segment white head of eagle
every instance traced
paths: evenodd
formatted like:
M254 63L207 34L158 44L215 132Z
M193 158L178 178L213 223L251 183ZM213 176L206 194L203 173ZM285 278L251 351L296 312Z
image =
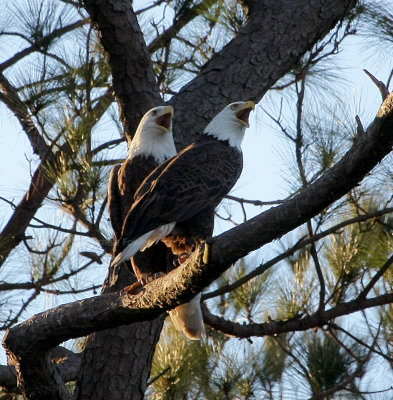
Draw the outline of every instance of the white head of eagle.
M129 149L128 157L132 158L138 155L151 156L160 164L177 153L174 142L172 131L172 126L173 108L168 105L166 106L160 106L153 108L146 113L141 120L135 134Z
M244 102L235 102L228 105L219 113L218 113L206 127L204 131L205 134L213 136L219 140L228 141L230 145L241 150L241 144L245 133L245 129L249 127L249 122L248 120L250 112L255 108L254 102L250 101Z

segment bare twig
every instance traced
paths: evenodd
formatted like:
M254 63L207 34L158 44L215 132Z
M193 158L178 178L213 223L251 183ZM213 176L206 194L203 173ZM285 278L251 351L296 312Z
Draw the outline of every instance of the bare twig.
M326 325L331 321L339 317L350 314L370 308L390 304L393 300L393 293L388 293L376 297L364 299L360 301L358 299L340 304L322 312L301 316L287 320L275 320L264 323L246 324L229 321L223 318L213 314L203 305L203 312L204 322L213 328L227 335L241 338L245 338L253 336L261 337L269 335L276 335L287 332L302 331Z
M372 278L365 288L364 288L357 298L361 299L366 298L369 292L370 292L377 282L383 275L393 263L393 255L391 255L387 261L385 263Z
M93 156L97 154L103 150L112 148L121 143L125 141L125 137L121 137L123 138L114 139L110 141L104 143L98 146L94 149L93 148L91 152ZM122 161L124 161L123 159Z
M238 202L242 204L251 204L257 206L261 206L272 205L281 204L286 200L278 200L266 201L254 200L246 199L238 197L231 195L226 195L225 198Z
M156 0L155 2L148 6L145 6L147 7L135 11L136 16L137 15L142 14L142 13L147 11L155 7L160 5L161 4L166 2L168 0Z
M380 92L383 100L385 100L388 95L389 95L389 91L386 85L381 81L380 81L366 69L363 69L363 70L370 78L375 85L376 85Z
M296 160L302 185L303 188L307 187L308 183L302 157L303 147L304 143L303 136L302 124L303 108L304 99L306 87L306 78L308 70L306 67L301 73L300 89L297 80L295 83L296 91L298 99L297 100L297 108L296 129L295 148Z
M148 49L150 53L153 53L159 49L166 46L178 33L184 26L197 17L204 11L211 7L218 0L202 0L202 1L191 7L182 13L182 15L177 15L172 25L161 34L159 35L149 44Z
M389 363L393 364L393 358L381 351L379 351L375 348L367 344L367 343L360 339L355 336L346 330L335 323L333 322L329 322L328 326L333 329L338 330L342 332L353 340L360 344L361 346L365 347L370 350L387 360Z
M357 125L357 134L360 135L364 134L365 133L364 128L361 121L359 116L357 115L356 114L355 118Z
M17 53L6 61L0 64L0 71L3 71L16 63L25 57L36 51L42 51L46 48L47 44L56 38L61 36L78 28L86 24L90 23L90 18L84 18L84 19L63 27L54 30L50 33L39 40L33 43L28 47ZM28 38L25 38L25 40L29 41ZM5 31L4 34L8 34Z
M325 282L320 263L315 244L315 241L312 241L310 246L310 250L311 256L313 260L319 283L320 284L319 301L318 312L320 312L324 310L325 302L325 297L326 293ZM310 238L311 237L313 237L313 230L311 225L311 221L307 221L307 226Z
M169 366L165 368L165 369L155 376L151 378L150 379L147 384L147 386L149 386L151 385L159 379L169 371L171 370L171 367Z
M271 120L275 122L287 138L293 142L297 141L296 140L296 138L289 132L287 128L286 129L281 121L282 109L283 105L283 101L281 98L279 114L278 117L274 117L271 113L264 109L264 112L268 115Z
M273 336L273 337L275 341L279 346L282 350L284 352L290 357L294 360L294 361L300 368L303 374L303 375L311 387L314 392L315 390L314 385L311 374L310 373L297 356L285 346L283 344L276 336Z
M14 317L8 321L7 320L7 324L0 328L0 330L6 330L8 329L16 323L18 322L19 318L26 309L29 304L38 296L39 292L38 290L35 290L26 301L23 301L23 303L21 307Z

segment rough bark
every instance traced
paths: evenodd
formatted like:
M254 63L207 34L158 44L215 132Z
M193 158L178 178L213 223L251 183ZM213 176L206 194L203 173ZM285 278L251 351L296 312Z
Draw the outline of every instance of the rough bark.
M75 380L79 371L81 360L80 354L77 354L63 347L59 346L51 350L49 356L52 362L56 364L56 368L63 382L69 382ZM0 386L5 388L12 393L20 393L20 389L18 386L16 369L12 366L0 366Z
M389 304L393 301L393 293L389 293L375 297L364 299L356 299L352 301L339 304L330 309L314 313L310 315L306 315L284 321L272 321L267 323L253 324L240 324L235 322L229 321L212 314L205 306L203 312L204 321L211 327L228 335L243 338L248 338L252 336L258 336L277 335L283 333L298 331L303 331L314 328L322 327L330 321L334 321L337 318L348 315L355 312L378 306Z
M364 134L358 137L355 143L342 159L319 179L292 199L263 213L243 224L210 240L204 251L194 253L187 262L166 276L147 285L142 293L129 297L121 293L111 293L61 306L35 316L10 330L4 341L4 345L17 369L18 374L28 393L41 394L42 384L53 378L52 387L58 384L56 375L48 377L48 351L66 339L81 336L95 331L133 322L149 320L161 315L163 311L190 300L196 293L211 283L241 257L275 239L311 218L355 186L391 151L393 143L393 94L390 94L383 103L376 118ZM323 325L326 319L378 305L387 304L393 301L392 293L369 299L361 298L344 306L340 305L330 310L322 311L308 319L303 328L304 320L298 320L299 329ZM41 398L53 398L44 394ZM264 332L271 332L263 326Z
M156 344L158 341L165 315L164 314L154 319L120 326L116 328L95 332L88 337L83 353L83 360L81 370L77 380L75 400L104 399L119 400L124 399L143 398L150 373L151 366ZM136 281L122 264L119 268L110 270L104 286L103 293L113 293Z
M143 398L149 377L154 352L162 327L164 316L150 320L93 333L89 338L89 341L84 351L84 367L79 375L75 399L126 399ZM91 369L86 368L91 365Z

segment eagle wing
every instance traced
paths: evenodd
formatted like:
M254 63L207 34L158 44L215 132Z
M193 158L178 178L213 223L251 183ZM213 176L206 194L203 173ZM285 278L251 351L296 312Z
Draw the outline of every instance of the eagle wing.
M115 234L116 242L113 251L115 257L121 250L119 239L121 235L123 223L129 210L134 202L134 194L142 180L155 168L157 163L153 157L137 156L130 159L126 159L122 165L116 165L112 170L110 176L108 194L108 203L110 218ZM151 273L166 272L170 269L173 264L171 251L162 243L158 243L142 253L138 252L132 259L132 266L127 262L128 268L134 272L138 280Z
M108 188L108 204L110 219L116 239L120 237L124 220L129 210L134 202L134 195L140 184L147 175L156 167L156 163L153 158L148 157L148 158L138 156L131 159L127 158L121 165L117 165L111 170Z
M143 193L131 208L124 222L122 233L123 242L131 241L144 234L165 224L187 220L203 210L215 208L236 182L240 175L242 168L242 155L240 151L224 143L215 140L207 143L190 146L171 159L166 164L164 168L159 167L161 172L153 171L142 184L143 188Z
M152 171L149 175L148 174L139 187L136 191L134 196L135 200L139 199L142 195L148 191L154 183L155 181L166 168L174 159L179 157L183 153L189 149L195 146L193 143L174 156L166 160Z
M118 181L118 172L121 166L117 165L111 170L110 175L108 189L108 206L110 219L114 232L116 240L121 236L123 221L121 210L121 197L119 192Z

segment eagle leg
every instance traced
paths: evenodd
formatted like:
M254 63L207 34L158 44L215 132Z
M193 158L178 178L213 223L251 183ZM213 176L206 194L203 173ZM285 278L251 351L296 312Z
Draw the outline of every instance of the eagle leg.
M157 279L164 277L167 274L160 272L156 272L158 273L153 273L147 274L142 277L138 281L133 284L126 287L121 291L121 295L125 295L126 293L129 297L130 296L137 294L137 290L141 288L147 284Z
M135 295L137 290L143 287L143 283L141 281L137 281L131 285L127 286L126 287L122 289L121 294L122 296L126 294L129 296Z
M157 279L164 277L166 274L162 272L155 272L157 273L152 273L148 274L141 278L142 285L145 285Z
M191 254L187 252L185 252L181 253L178 257L178 261L180 265L181 264L185 262L189 258Z
M192 237L188 239L187 240L187 244L190 251L192 253L196 250L201 246L201 244L205 242L205 239L203 239L199 237Z
M173 261L173 265L177 268L178 267L186 261L190 257L191 253L187 252L183 252L177 255L174 255Z

